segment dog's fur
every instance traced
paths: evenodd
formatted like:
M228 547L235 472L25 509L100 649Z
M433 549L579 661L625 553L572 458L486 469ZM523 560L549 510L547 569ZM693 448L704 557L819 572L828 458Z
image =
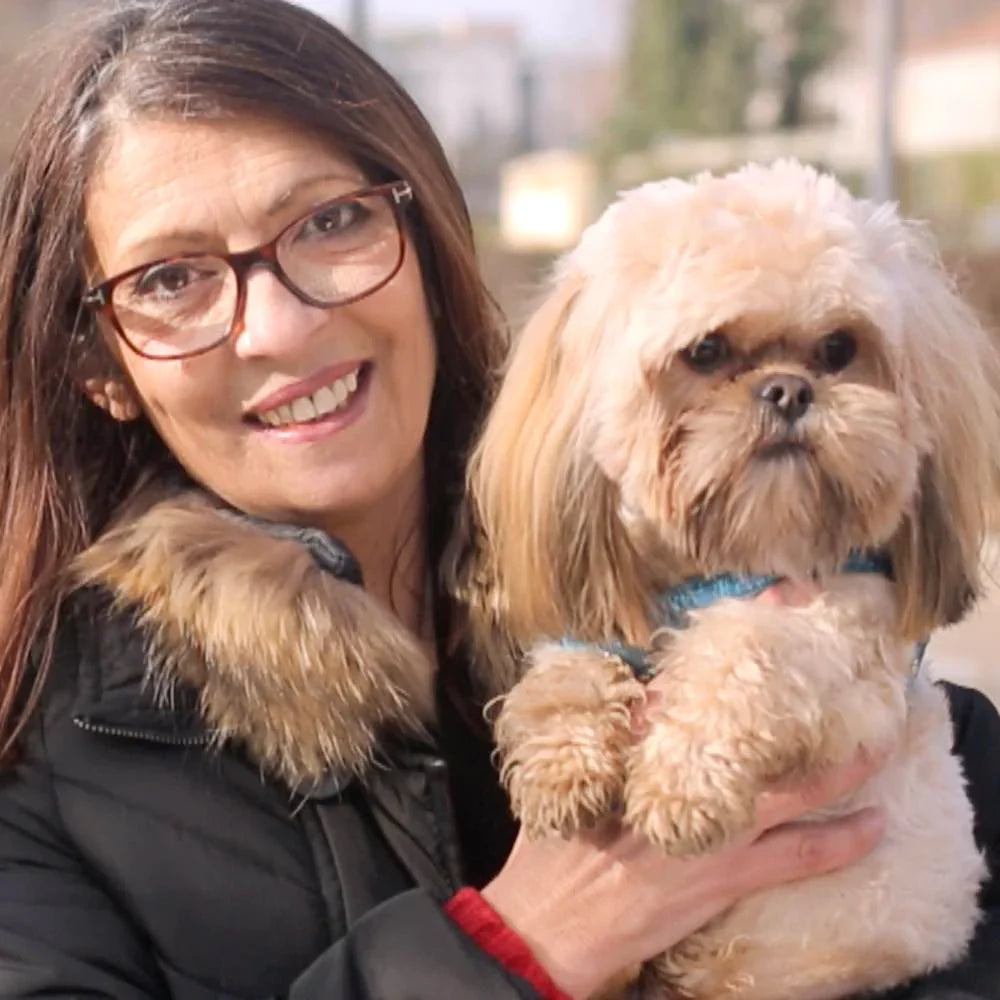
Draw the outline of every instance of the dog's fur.
M524 328L472 464L464 547L455 560L484 684L503 699L496 732L512 804L530 834L568 833L620 808L628 822L677 856L711 851L753 826L755 797L769 783L851 760L861 749L894 748L886 769L830 815L877 803L887 812L887 835L872 855L843 871L774 889L748 899L644 970L644 996L758 1000L821 1000L896 983L961 956L978 918L976 892L983 873L943 695L923 678L910 679L914 642L962 616L977 590L980 550L1000 452L997 364L990 338L951 285L923 228L901 221L893 208L853 198L835 180L791 161L729 174L648 184L621 196L559 265L549 295ZM727 572L771 574L819 582L822 594L804 608L726 599L696 614L684 631L664 630L653 609L655 594L692 576ZM598 644L613 639L644 647L668 681L638 743L629 720L645 691L617 657L552 642L565 635ZM763 380L775 375L804 379L815 396L802 418L789 424L758 397ZM896 579L837 572L850 551L876 548L890 552ZM713 371L695 371L690 350L711 335L725 337L730 356ZM840 371L829 338L837 330L853 338L857 355Z
M148 683L160 699L169 700L178 684L198 691L201 713L213 744L239 743L264 773L302 791L333 773L362 774L372 762L379 739L389 734L422 733L434 717L433 670L419 644L399 622L361 589L322 570L302 543L276 537L249 521L237 519L201 492L166 494L154 486L142 492L120 516L119 522L76 560L72 573L75 584L105 588L120 608L133 614L150 639Z

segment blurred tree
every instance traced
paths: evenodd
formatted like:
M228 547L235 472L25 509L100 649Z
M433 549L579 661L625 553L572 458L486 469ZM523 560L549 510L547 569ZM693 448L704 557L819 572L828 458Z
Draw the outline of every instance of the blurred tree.
M745 130L751 101L763 86L775 98L774 126L792 128L801 126L808 119L807 84L838 50L841 38L834 5L827 0L633 0L620 97L598 146L602 159L649 146L656 138L672 134L725 134Z
M744 126L746 107L753 90L755 40L740 3L735 0L633 0L620 100L609 124L608 143L619 151L642 148L658 136L672 132L735 132Z
M843 33L836 20L834 6L827 0L784 0L782 12L786 27L786 45L780 89L780 107L777 124L780 128L796 128L808 123L808 112L805 100L807 84L829 61L839 50L843 42Z

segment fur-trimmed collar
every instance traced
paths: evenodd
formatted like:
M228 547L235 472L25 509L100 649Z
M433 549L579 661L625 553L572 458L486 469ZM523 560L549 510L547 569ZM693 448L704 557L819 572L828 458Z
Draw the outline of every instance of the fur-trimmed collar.
M356 564L344 548L321 533L273 526L239 515L204 494L194 490L172 495L147 490L96 543L78 558L72 569L75 584L108 590L116 606L134 613L149 643L145 682L161 704L169 704L179 687L197 691L200 714L212 743L239 742L264 772L302 790L335 772L361 774L371 762L378 741L394 734L421 734L433 717L433 670L420 646L398 620L357 586Z

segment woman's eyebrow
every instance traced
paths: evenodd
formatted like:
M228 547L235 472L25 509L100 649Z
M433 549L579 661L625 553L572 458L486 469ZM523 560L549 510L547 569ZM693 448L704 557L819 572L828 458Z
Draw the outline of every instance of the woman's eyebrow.
M272 217L280 212L296 197L312 189L338 181L345 185L343 193L347 195L351 191L365 185L366 181L362 176L339 171L309 177L296 182L271 201L265 211L265 216Z
M120 247L116 255L122 262L132 262L138 264L169 256L174 253L185 253L209 248L213 237L205 231L180 229L167 229L156 232Z

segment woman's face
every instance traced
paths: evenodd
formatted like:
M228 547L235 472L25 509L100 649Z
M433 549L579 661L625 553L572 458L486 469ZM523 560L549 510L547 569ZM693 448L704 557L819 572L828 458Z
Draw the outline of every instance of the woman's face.
M408 244L401 268L386 285L355 303L324 309L301 301L267 268L254 268L247 277L244 323L228 340L204 354L180 360L152 360L137 355L107 328L110 345L126 378L120 390L146 414L177 459L196 480L241 510L272 519L314 525L330 530L391 514L420 499L422 476L422 446L435 372L435 343L416 253ZM229 254L262 244L324 202L368 185L356 164L321 141L290 127L251 119L220 122L135 121L119 126L87 192L86 215L96 282L160 258L186 253ZM302 401L331 400L327 390L340 400L339 408L321 418ZM155 293L173 294L174 274Z

